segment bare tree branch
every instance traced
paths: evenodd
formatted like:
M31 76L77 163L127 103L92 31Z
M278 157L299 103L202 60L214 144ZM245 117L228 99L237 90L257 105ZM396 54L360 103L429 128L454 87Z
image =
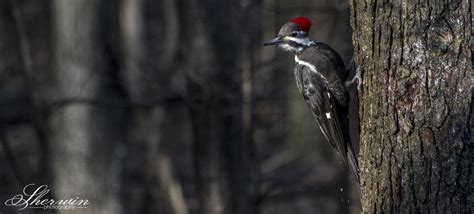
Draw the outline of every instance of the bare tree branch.
M182 189L180 183L176 181L176 178L174 178L173 173L172 166L168 158L161 155L161 157L157 157L154 163L156 164L154 168L157 169L158 177L162 187L165 189L166 194L168 194L168 198L170 206L173 211L173 214L187 214L188 212L187 206L184 198Z

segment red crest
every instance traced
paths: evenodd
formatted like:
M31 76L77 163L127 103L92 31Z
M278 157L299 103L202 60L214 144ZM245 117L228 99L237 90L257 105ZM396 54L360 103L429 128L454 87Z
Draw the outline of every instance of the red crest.
M294 23L299 26L300 30L304 31L308 33L310 30L312 24L310 20L305 17L301 16L302 17L297 17L290 20L290 22Z

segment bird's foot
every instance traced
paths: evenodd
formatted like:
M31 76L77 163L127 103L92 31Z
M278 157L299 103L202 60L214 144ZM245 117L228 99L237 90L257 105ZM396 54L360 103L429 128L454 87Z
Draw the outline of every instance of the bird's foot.
M362 90L362 73L360 67L360 65L359 65L356 70L356 74L354 78L353 77L353 81L356 80L357 82L357 90L360 91Z
M353 86L357 81L357 90L360 91L362 90L362 76L361 72L360 65L356 68L356 73L352 79L346 82L346 86Z

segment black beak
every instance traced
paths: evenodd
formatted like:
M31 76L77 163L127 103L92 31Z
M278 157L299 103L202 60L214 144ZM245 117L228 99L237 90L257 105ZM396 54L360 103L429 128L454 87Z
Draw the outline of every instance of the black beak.
M277 45L282 43L285 41L281 38L283 37L278 37L273 39L269 41L268 41L263 44L265 46L273 45Z

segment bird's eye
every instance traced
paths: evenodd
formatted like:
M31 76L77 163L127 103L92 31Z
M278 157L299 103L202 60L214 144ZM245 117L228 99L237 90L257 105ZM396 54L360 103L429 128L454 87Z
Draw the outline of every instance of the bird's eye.
M295 32L294 31L291 35L291 37L296 37L298 34Z

